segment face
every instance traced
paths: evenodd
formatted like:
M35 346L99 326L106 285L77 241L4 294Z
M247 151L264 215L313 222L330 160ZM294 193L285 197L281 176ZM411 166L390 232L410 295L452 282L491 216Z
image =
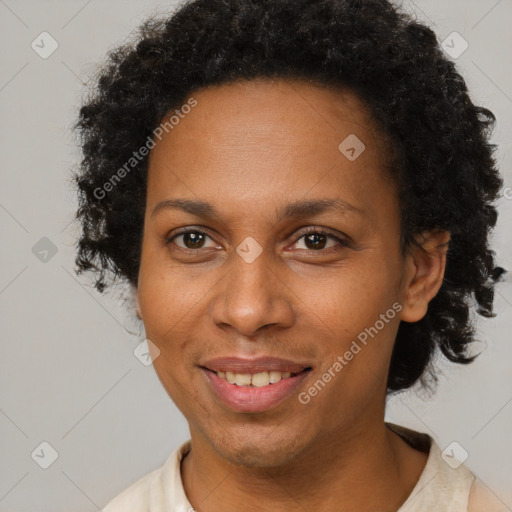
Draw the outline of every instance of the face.
M419 266L400 254L400 218L397 191L384 172L385 146L363 105L352 93L296 82L249 81L203 89L192 95L198 103L154 146L149 158L147 200L137 296L148 339L160 350L153 365L165 389L189 422L192 438L203 440L225 459L250 466L274 466L286 464L307 451L382 420L389 362L400 319L418 321L427 310L409 302L411 283Z

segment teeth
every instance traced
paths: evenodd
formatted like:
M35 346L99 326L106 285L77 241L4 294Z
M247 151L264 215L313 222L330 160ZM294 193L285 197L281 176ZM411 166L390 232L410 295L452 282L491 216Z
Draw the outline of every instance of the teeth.
M290 372L282 373L278 371L272 371L269 373L269 377L270 383L275 383L279 382L282 378L286 378L286 376L290 376Z
M251 374L235 374L235 381L236 385L241 386L247 386L251 384Z
M291 372L272 371L268 372L266 371L254 374L244 373L237 373L218 371L217 375L232 384L235 384L239 386L249 386L260 387L279 382L282 379L291 377Z
M257 373L252 375L252 379L251 381L252 385L256 387L260 387L268 385L270 383L269 374L269 373L265 371L266 372Z

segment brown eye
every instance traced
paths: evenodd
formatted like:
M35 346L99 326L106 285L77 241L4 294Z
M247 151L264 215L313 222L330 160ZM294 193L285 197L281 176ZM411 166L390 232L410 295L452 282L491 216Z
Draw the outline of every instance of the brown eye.
M336 247L336 245L347 246L347 242L341 238L335 235L326 232L322 229L315 230L311 230L301 235L297 240L296 244L298 244L300 240L304 240L305 250L308 250L316 252L320 252L327 249L331 249ZM330 238L334 242L329 247L327 245Z
M184 245L189 249L195 249L202 248L203 243L204 245L205 235L204 234L195 232L188 232L181 235Z
M205 248L204 245L206 240L211 239L207 234L202 231L195 229L187 229L175 234L171 237L166 240L166 244L169 245L174 244L178 247L185 250L196 250ZM181 244L174 241L181 239Z
M310 234L303 236L306 247L313 250L320 249L324 249L327 242L328 236L324 234L320 233L310 233Z

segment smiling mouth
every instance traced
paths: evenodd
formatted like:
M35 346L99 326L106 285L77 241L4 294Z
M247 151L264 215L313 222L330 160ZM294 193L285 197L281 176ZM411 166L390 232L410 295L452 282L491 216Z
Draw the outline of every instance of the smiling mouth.
M220 378L228 382L228 383L243 387L262 387L278 383L283 380L293 378L305 372L312 371L310 366L299 372L284 372L272 370L255 373L237 373L226 371L214 371L204 367L203 368L208 371L214 373Z
M313 367L299 364L279 362L275 360L267 363L266 369L263 361L237 364L231 363L216 363L217 368L200 367L207 378L215 397L237 413L262 413L276 407L287 399L291 398L304 380L308 378ZM275 366L282 366L277 370Z

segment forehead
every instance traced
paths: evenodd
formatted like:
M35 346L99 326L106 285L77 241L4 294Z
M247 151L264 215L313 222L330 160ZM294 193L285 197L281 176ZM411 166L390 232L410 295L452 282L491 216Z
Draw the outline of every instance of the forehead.
M372 144L380 139L366 104L354 93L343 87L328 87L296 80L283 80L257 79L206 87L190 94L198 104L189 112L173 119L179 123L170 130L178 144L178 138L201 137L202 144L215 141L210 135L213 127L217 138L221 136L228 138L230 134L238 137L244 133L253 137L244 141L247 146L252 142L272 140L275 145L284 140L287 144L293 143L293 138L301 139L315 134L328 132L338 138L351 129ZM311 138L305 148L316 148L322 145L322 140Z
M179 117L179 122L157 142L150 154L149 164L148 193L150 201L155 203L170 196L187 197L208 195L212 203L221 198L228 200L264 201L268 198L294 200L307 195L333 196L333 191L342 190L346 201L355 204L360 203L368 188L378 185L386 155L383 142L365 105L357 96L347 90L322 87L297 81L284 81L254 80L206 88L190 94L198 104Z

